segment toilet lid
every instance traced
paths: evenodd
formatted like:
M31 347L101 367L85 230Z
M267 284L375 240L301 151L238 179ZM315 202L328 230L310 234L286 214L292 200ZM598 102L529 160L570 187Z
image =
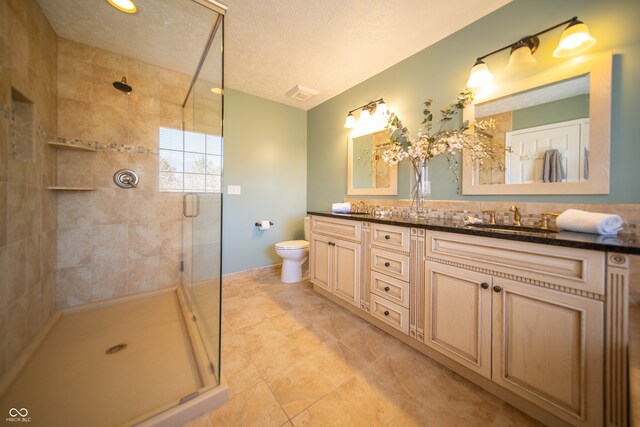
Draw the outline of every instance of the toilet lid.
M276 243L275 246L278 249L297 249L308 248L309 244L307 241L303 240L293 240L289 241L285 241Z

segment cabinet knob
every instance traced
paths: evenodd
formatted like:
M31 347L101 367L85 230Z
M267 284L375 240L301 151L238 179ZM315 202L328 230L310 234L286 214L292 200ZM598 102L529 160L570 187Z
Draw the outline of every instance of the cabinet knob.
M502 287L498 286L494 286L493 289L494 292L498 293L502 291Z
M385 286L384 289L384 291L388 292L390 289L388 286Z
M390 314L388 310L385 310L383 314L386 316L390 316L388 315Z
M487 289L489 288L489 284L485 282L484 282L480 284L481 288L483 289Z
M388 240L391 238L390 235L385 235L385 239Z
M386 267L390 267L390 263L389 262L385 262L384 265Z

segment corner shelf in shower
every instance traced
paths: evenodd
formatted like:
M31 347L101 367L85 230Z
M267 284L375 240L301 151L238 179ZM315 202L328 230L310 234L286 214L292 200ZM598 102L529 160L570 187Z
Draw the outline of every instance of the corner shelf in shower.
M98 189L94 188L74 187L54 186L50 186L49 185L48 190L53 191L95 191Z
M48 145L51 147L58 149L70 150L77 151L94 152L98 151L96 149L85 146L79 145L74 145L66 143L54 141L47 141Z

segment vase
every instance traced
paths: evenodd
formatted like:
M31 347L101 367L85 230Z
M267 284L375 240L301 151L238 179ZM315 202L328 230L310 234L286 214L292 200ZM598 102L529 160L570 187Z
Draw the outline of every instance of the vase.
M417 159L412 161L413 179L411 190L412 205L411 206L412 210L419 215L426 208L425 201L429 199L431 191L431 183L429 180L429 164L428 159Z

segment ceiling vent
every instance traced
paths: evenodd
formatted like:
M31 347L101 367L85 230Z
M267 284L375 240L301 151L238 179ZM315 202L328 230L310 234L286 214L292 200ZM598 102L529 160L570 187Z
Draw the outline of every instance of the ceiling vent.
M288 96L296 100L301 101L306 101L319 93L319 91L313 89L298 85L296 85L290 90L285 94Z

